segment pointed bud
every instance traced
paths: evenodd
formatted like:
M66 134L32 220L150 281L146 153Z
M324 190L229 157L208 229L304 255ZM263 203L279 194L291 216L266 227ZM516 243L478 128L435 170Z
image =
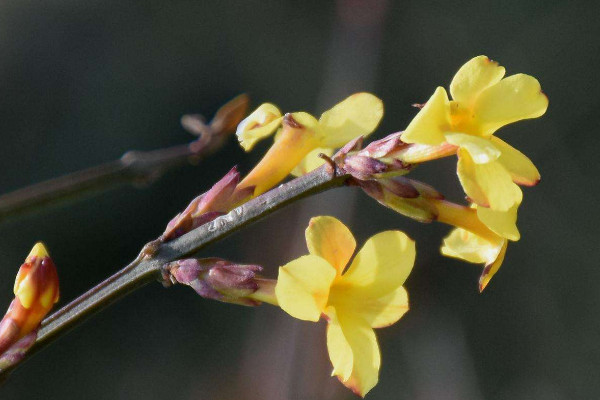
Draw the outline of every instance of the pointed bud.
M0 324L0 355L17 341L38 328L42 320L59 298L59 286L56 268L45 247L42 243L37 243L33 248L18 272L14 286L15 297Z
M357 143L350 143L337 153L334 159L340 168L347 173L360 180L364 180L380 178L390 176L397 176L407 174L413 166L389 155L399 149L408 146L399 139L399 134L393 134L383 139L370 143L365 149L360 150L361 141Z
M209 299L236 304L254 306L260 303L247 297L257 291L259 286L256 280L256 274L262 271L262 267L255 265L236 264L219 258L209 258L205 259L186 259L173 262L163 266L163 279L165 283L178 283L190 286L202 297Z
M377 141L371 143L363 150L359 152L360 155L373 157L389 163L395 161L405 166L412 164L419 163L444 157L455 154L457 150L456 146L446 143L437 146L418 144L410 144L402 141L402 136L403 132L397 132Z
M240 174L235 166L219 181L208 191L194 199L183 212L174 217L168 224L165 231L162 236L163 241L169 241L178 237L220 216L225 214L248 198L253 195L254 187L249 187L239 190L235 190L240 180Z

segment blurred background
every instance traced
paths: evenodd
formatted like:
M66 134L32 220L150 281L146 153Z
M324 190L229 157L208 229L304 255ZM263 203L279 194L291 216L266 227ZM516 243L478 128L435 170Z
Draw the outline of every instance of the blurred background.
M0 187L1 193L117 158L130 149L147 150L188 142L193 138L178 125L182 113L202 113L210 118L220 105L243 91L251 95L252 107L269 100L285 111L303 110L318 114L354 91L371 91L383 99L387 112L374 138L403 129L417 112L410 104L425 102L438 84L447 86L457 69L470 58L483 53L505 65L508 74L522 72L538 77L551 102L546 116L502 128L500 136L529 156L543 173L540 185L526 189L518 220L523 239L510 245L503 267L483 294L476 291L480 267L441 257L438 247L450 228L440 224L421 224L399 216L351 188L339 189L296 203L208 249L204 254L265 266L270 277L285 262L306 252L303 233L311 215L334 214L350 227L360 243L381 230L402 229L417 241L417 263L407 283L412 310L396 325L378 331L383 361L379 382L367 399L587 399L600 397L600 291L598 198L600 99L600 41L600 2L515 0L466 2L378 1L141 1L1 0L0 5ZM351 399L355 397L332 377L325 342L325 325L296 321L275 307L245 308L201 299L187 287L165 288L154 282L87 321L20 367L0 390L1 399ZM198 166L179 167L146 189L123 187L26 216L0 221L0 306L9 306L15 273L35 241L45 240L60 271L61 306L131 261L145 242L161 234L167 221L236 164L246 173L268 147L267 142L245 155L233 138L219 153ZM414 174L457 201L463 198L455 173L454 157L417 168Z

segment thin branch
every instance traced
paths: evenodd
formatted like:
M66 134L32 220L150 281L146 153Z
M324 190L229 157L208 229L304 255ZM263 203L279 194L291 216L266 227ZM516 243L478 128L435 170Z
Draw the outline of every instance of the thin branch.
M197 228L175 240L157 245L156 250L150 258L139 257L123 269L51 315L43 321L35 344L26 354L23 361L64 334L71 328L80 323L87 317L95 313L140 287L156 279L160 279L161 267L167 263L191 255L206 246L223 238L293 202L328 189L344 185L349 176L333 170L330 165L325 165L315 171L284 184L246 203L227 214ZM0 372L0 379L6 376L10 369Z
M205 124L199 115L187 115L182 117L182 124L186 130L200 137L192 143L145 152L139 151L130 151L123 155L120 159L36 184L0 195L0 222L8 217L26 213L43 207L87 194L97 193L124 184L150 184L163 175L166 170L189 163L196 163L217 150L245 115L248 103L247 95L240 95L224 105L215 115L210 124Z

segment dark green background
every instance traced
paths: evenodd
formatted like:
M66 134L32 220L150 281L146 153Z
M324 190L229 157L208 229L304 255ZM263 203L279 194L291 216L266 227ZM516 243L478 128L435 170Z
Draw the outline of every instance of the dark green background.
M371 90L385 101L386 115L375 137L403 129L417 111L409 105L426 101L437 85L447 86L458 67L474 55L485 54L505 65L509 74L523 72L538 77L551 102L545 117L503 128L498 135L531 157L543 174L540 186L526 189L518 220L523 239L510 245L503 268L481 296L475 289L481 268L439 256L439 244L449 228L440 224L424 225L402 218L352 189L340 189L294 205L214 246L207 255L263 264L272 277L279 265L305 252L302 234L310 216L327 213L340 217L355 233L359 242L384 229L402 229L417 241L418 259L408 283L412 310L395 326L377 331L384 359L379 384L367 397L374 399L588 399L600 397L600 293L598 195L600 24L600 3L577 1L376 2L342 1L21 1L5 0L0 3L0 193L112 159L131 149L149 150L191 140L179 126L180 115L196 111L209 116L225 101L243 91L250 93L254 106L270 100L286 111L306 110L317 114L354 91ZM183 286L165 290L157 283L145 287L91 319L22 366L0 390L1 399L343 399L354 397L330 375L322 324L298 322L270 305L253 309L203 300ZM232 140L219 154L199 166L177 169L147 189L122 188L0 224L0 304L9 305L15 272L35 240L45 240L59 269L63 305L128 262L146 241L159 235L168 220L236 163L246 172L267 148L265 143L246 156ZM424 165L414 173L457 201L463 197L455 175L455 158Z

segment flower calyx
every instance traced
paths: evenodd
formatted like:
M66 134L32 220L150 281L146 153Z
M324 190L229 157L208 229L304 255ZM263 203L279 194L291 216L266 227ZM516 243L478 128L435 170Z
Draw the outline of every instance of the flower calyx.
M200 259L192 258L179 260L166 264L162 269L163 285L168 286L177 283L189 286L197 292L203 298L247 306L256 306L261 302L247 297L258 290L257 276L262 270L262 266L235 263L219 258L208 258Z

